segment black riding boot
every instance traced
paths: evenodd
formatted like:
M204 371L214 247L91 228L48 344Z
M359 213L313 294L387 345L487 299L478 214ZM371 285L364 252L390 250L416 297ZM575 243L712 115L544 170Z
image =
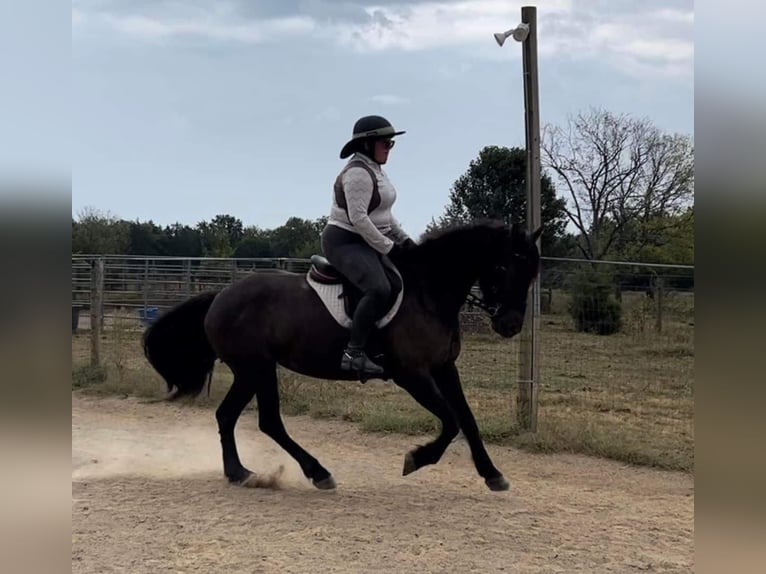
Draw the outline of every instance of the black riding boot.
M376 298L368 294L361 299L354 314L351 331L351 337L341 362L341 369L347 371L356 371L361 377L377 376L384 373L384 369L379 365L373 362L366 354L364 349L370 332L374 327L374 323L380 314Z
M356 372L361 376L365 376L372 377L381 375L385 372L381 366L375 363L368 357L363 349L351 347L350 344L344 352L341 364L341 368L346 371L352 371Z

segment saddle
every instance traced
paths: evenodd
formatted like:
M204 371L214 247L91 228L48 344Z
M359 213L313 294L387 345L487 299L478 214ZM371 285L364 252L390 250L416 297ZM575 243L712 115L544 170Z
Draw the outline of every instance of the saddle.
M307 281L318 295L337 322L347 328L351 328L353 314L362 296L362 292L356 287L321 255L311 255L311 266L307 274ZM378 319L376 326L381 329L392 320L399 308L403 297L403 282L399 272L388 259L383 258L384 270L391 286L391 296L387 306L388 310L384 316Z

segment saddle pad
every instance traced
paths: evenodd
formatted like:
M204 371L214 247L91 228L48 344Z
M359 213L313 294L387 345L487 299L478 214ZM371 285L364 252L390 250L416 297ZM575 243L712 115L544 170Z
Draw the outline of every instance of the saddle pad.
M350 329L352 325L352 321L345 311L344 301L341 295L343 287L342 284L325 284L319 283L311 278L307 272L306 280L311 288L315 291L333 318L344 328ZM391 309L380 319L375 324L378 328L382 328L389 324L399 310L403 298L404 288L402 288L399 293ZM395 271L401 281L401 276L397 269Z

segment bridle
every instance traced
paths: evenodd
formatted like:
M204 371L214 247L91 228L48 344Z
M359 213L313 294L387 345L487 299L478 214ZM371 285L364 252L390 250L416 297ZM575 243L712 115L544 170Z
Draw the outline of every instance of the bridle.
M466 298L466 302L472 305L474 305L480 308L489 314L490 317L495 317L500 309L500 304L490 305L485 303L483 299L477 296L470 292Z
M477 296L469 292L466 298L466 302L476 306L488 313L491 318L495 317L501 308L500 304L491 305L485 302L483 298ZM494 272L501 273L505 273L508 268L504 265L496 265L493 269Z

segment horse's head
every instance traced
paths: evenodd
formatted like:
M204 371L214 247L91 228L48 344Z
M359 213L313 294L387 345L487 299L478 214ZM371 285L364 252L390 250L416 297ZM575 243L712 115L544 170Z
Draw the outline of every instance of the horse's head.
M527 295L530 287L537 276L539 269L540 257L536 242L542 231L542 227L531 234L512 226L502 236L495 246L487 264L482 271L479 278L479 286L482 292L484 304L493 310L491 320L493 330L503 337L511 337L521 332L527 305Z

